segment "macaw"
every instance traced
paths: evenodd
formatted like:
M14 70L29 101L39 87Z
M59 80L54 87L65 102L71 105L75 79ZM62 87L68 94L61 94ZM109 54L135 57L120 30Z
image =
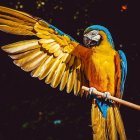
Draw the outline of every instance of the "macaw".
M127 71L127 62L125 54L122 50L116 51L112 37L108 29L100 25L93 25L84 30L83 41L84 45L79 43L71 37L47 22L41 19L20 11L1 6L0 7L0 30L9 33L17 35L36 36L35 39L21 41L3 46L2 45L2 50L8 53L10 57L14 60L14 64L18 66L23 70L27 72L31 72L31 77L36 77L40 80L45 79L45 83L51 85L51 87L55 88L59 85L60 92L61 91L66 88L66 92L69 93L73 90L75 95L83 95L88 93L83 91L81 87L86 86L104 93L109 92L113 96L120 98L122 98L124 89L124 85L126 77ZM119 108L119 104L117 103L106 100L104 98L97 96L92 96L93 100L92 104L91 115L93 134L94 140L115 140L119 139L122 140L126 140L126 137L123 122L120 113Z

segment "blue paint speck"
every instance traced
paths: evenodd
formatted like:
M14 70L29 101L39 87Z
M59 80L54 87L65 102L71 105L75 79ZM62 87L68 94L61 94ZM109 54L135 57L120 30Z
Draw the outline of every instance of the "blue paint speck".
M59 125L63 122L60 120L54 120L53 123L55 125Z

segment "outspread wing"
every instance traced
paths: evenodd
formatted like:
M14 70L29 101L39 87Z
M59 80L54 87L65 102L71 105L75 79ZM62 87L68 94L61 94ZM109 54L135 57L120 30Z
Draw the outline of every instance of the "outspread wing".
M26 13L0 6L0 30L13 34L20 35L36 35L39 39L26 40L6 45L1 48L7 52L12 59L14 59L14 63L22 69L27 72L31 71L32 77L38 77L40 80L45 79L45 83L51 85L55 89L59 84L62 91L65 87L68 94L73 90L75 95L85 92L80 89L82 85L88 86L88 82L85 77L84 70L84 64L82 59L82 55L83 55L89 50L83 47L72 38L55 27L44 21L38 18L32 16Z

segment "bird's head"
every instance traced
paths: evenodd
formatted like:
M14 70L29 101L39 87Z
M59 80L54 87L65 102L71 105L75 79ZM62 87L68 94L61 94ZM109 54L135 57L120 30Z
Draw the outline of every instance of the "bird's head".
M108 29L103 26L99 25L93 25L91 26L90 26L87 28L86 29L84 32L83 42L86 47L91 48L95 46L101 45L100 44L101 42L105 40L108 40L112 47L114 47L114 45L112 37Z

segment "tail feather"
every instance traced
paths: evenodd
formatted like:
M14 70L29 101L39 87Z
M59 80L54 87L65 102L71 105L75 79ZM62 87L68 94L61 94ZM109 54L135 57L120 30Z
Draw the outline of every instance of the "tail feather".
M107 117L108 118L104 118L101 113L95 101L92 104L91 115L92 125L93 135L93 139L96 140L126 140L125 129L124 131L123 121L122 121L120 113L118 107L116 105L112 105L112 106L108 108Z
M107 124L108 136L110 140L117 140L117 132L116 128L115 119L113 108L114 107L110 107L109 109L108 107L107 120Z
M116 122L116 126L118 134L119 134L120 140L126 140L127 139L126 136L124 127L123 122L121 117L120 112L117 106L114 106L113 110L114 109L115 118Z
M91 115L92 125L93 135L93 139L96 140L107 140L107 138L106 133L107 135L106 131L107 131L106 127L105 123L106 125L106 121L105 118L103 118L101 113L96 103L95 104L95 100L93 104L92 103Z

